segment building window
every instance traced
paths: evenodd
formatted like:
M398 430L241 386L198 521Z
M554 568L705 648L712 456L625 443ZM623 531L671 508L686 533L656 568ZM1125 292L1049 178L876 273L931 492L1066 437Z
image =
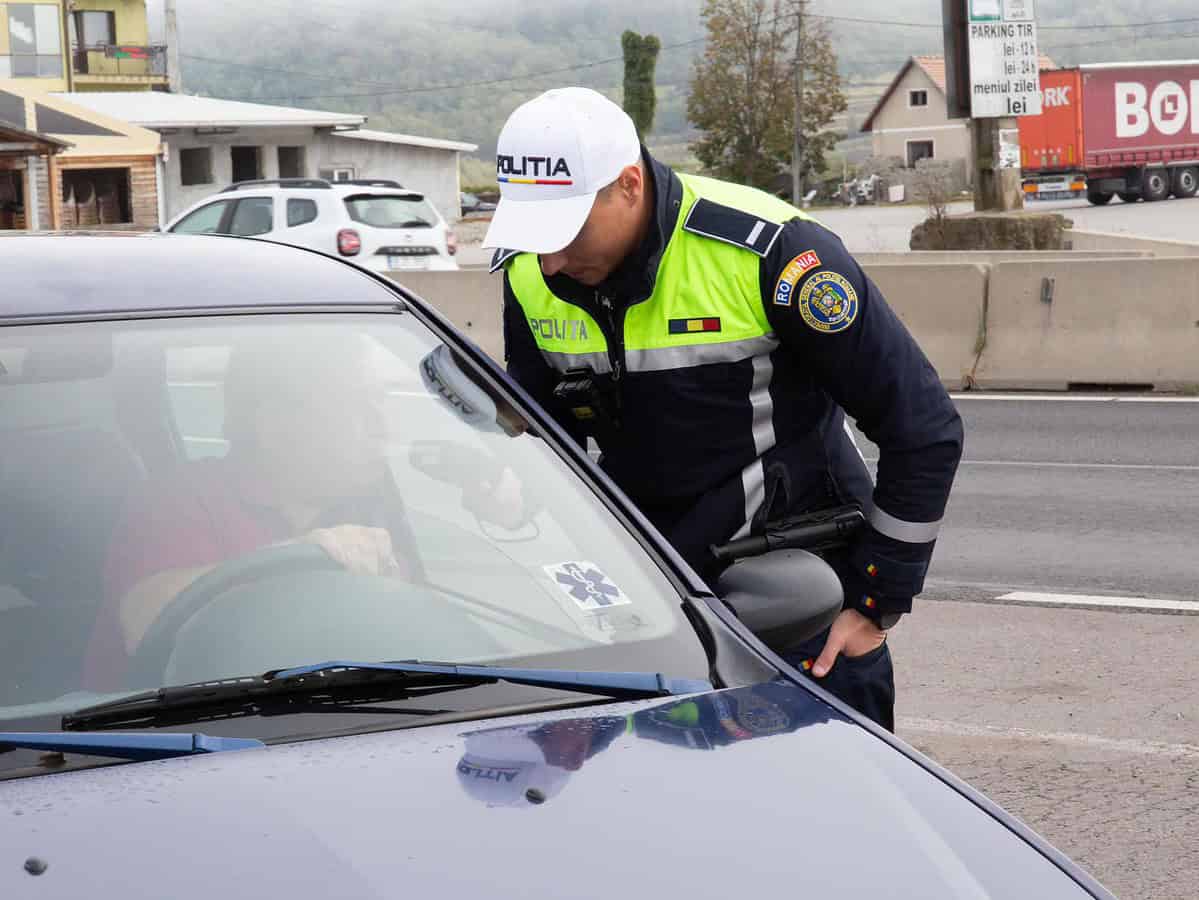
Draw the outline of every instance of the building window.
M907 141L906 148L907 164L908 168L915 168L919 160L924 159L930 159L934 158L934 142L930 140L925 141Z
M287 202L287 221L288 227L297 227L316 220L318 216L318 210L315 201L305 198L289 198Z
M911 90L909 93L909 107L926 107L928 104L928 94L926 90Z
M305 167L305 148L301 146L279 146L278 151L278 169L280 178L301 178L306 176Z
M74 15L75 19L76 39L80 47L93 49L116 44L115 19L115 13L110 11L76 11Z
M188 148L180 150L181 184L185 186L209 184L213 183L212 160L212 153L211 148Z
M232 168L232 179L234 183L253 180L261 179L261 148L256 146L232 146L231 150Z
M328 181L337 182L352 181L356 176L356 171L354 167L336 167L332 168L325 168L320 170L319 177Z
M46 4L12 3L0 6L4 19L0 26L0 77L28 77L61 78L63 74L62 47L58 6Z

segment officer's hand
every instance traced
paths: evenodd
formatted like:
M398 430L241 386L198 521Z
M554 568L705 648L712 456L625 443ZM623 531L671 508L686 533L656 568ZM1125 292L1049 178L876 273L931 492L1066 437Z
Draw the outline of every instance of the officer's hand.
M407 567L401 563L393 549L390 534L386 529L353 525L342 525L331 528L315 529L304 536L301 540L318 546L348 571L357 574L404 577L407 573Z
M862 656L880 646L886 638L886 632L877 627L873 622L857 611L852 609L842 611L833 622L824 648L812 668L812 674L817 677L824 677L832 668L838 656L843 653L848 657Z

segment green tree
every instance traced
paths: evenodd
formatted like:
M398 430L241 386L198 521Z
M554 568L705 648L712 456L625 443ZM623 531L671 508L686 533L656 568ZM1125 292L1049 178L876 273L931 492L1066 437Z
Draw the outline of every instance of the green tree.
M624 63L623 108L633 120L639 137L643 140L652 129L656 107L655 78L656 63L661 47L660 39L653 35L642 36L630 30L625 30L621 39Z
M792 159L795 112L795 37L798 0L706 0L701 13L707 33L705 49L694 65L687 105L688 119L703 134L691 147L705 169L721 177L766 189L774 188ZM823 172L825 155L839 137L825 128L847 105L828 28L809 18L804 21L802 55L805 72L803 118L804 174Z

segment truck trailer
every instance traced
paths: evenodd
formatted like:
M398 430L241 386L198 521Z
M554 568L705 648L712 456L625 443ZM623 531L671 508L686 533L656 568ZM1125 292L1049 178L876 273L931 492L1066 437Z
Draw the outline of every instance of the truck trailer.
M1018 119L1025 196L1047 198L1085 191L1089 202L1102 206L1118 195L1124 202L1161 201L1168 197L1191 198L1199 189L1199 60L1085 65L1041 72L1042 114Z

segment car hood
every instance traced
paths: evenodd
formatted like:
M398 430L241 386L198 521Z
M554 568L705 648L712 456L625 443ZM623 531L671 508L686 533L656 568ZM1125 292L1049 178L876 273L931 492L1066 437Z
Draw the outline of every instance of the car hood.
M108 896L359 898L422 896L555 898L766 897L770 896L971 898L1088 896L1044 855L932 774L796 685L774 682L677 700L604 705L571 712L307 741L252 750L38 776L0 783L0 896L47 897ZM23 864L31 856L46 862L44 874L30 875Z

